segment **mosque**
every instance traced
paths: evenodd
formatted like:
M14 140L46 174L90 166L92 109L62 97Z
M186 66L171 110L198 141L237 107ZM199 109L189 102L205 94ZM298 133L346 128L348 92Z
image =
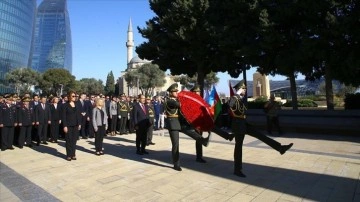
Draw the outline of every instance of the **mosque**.
M127 83L124 76L127 72L135 70L139 67L145 64L151 63L151 61L147 60L143 60L141 59L137 56L133 57L134 49L134 40L133 35L132 24L131 19L130 19L128 27L127 36L127 40L126 44L127 50L127 67L125 71L121 71L120 76L118 80L119 90L120 93L124 93L129 96L136 96L140 94L141 94L141 92L138 86L139 82L138 80L134 82L134 84ZM162 87L156 87L154 90L154 95L164 95L164 94L169 86L175 82L172 75L166 75L165 78L166 81Z

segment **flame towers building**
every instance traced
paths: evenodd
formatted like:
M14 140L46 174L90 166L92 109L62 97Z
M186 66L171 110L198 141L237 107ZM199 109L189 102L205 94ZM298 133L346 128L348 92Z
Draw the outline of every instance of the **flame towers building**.
M11 70L15 68L20 68L29 67L31 64L31 46L33 33L34 21L36 9L36 0L28 0L24 1L12 0L1 0L0 3L0 93L4 93L13 91L14 89L9 86L5 81L5 75Z
M72 45L70 23L66 0L44 0L39 6L37 12L35 24L32 63L32 68L40 72L43 72L50 68L63 68L72 73Z

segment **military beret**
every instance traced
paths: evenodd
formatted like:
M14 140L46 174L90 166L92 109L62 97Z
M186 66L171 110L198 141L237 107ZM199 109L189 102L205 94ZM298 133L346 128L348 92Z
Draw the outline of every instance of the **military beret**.
M178 90L178 84L176 83L172 84L167 90L169 92L177 92Z
M193 85L195 86L191 89L190 90L190 91L195 92L201 92L200 87L200 86L196 84L197 85Z
M242 80L233 87L237 90L241 88L246 88L246 86L244 80Z

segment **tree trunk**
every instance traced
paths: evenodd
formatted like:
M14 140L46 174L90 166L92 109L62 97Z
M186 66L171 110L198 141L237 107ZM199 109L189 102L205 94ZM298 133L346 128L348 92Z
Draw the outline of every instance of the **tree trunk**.
M329 67L325 67L325 89L326 95L327 109L330 110L334 110L334 98L333 91L332 80L331 71Z
M197 82L200 87L201 92L201 96L203 97L204 89L204 83L205 75L203 71L202 65L199 65L198 63L197 74Z
M292 104L293 110L298 110L298 105L297 107L298 102L297 97L297 89L296 84L295 77L294 73L292 73L289 75L290 85L291 90Z

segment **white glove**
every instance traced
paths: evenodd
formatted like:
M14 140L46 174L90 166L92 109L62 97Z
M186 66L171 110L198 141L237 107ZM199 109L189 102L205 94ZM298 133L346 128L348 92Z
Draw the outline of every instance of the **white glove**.
M121 119L121 115L118 115L118 118Z

